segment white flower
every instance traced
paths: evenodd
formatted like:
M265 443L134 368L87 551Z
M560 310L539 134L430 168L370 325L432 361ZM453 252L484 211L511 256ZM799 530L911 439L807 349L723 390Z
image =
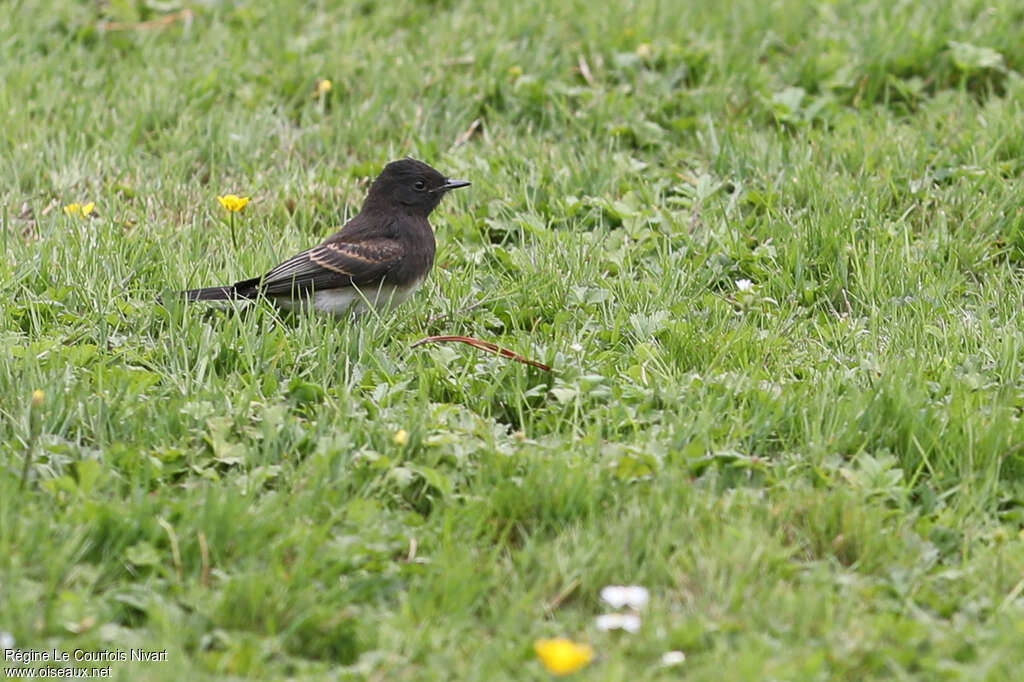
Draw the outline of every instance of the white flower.
M752 291L754 287L754 283L750 280L745 278L736 281L735 284L738 290L742 292Z
M4 631L0 631L0 651L11 649L13 649L15 645L15 640L13 636L10 632Z
M661 658L661 665L668 667L678 665L684 662L686 658L684 652L676 650L666 652Z
M641 619L638 615L630 613L625 614L615 613L599 615L596 620L596 625L599 630L606 631L620 629L632 633L638 632L641 626Z
M583 350L583 346L578 343L574 343L570 345L570 349L576 352L582 352Z
M601 598L614 608L618 609L624 606L628 606L633 609L638 610L643 609L649 599L649 591L645 587L633 585L631 586L622 586L610 585L602 589L601 594Z

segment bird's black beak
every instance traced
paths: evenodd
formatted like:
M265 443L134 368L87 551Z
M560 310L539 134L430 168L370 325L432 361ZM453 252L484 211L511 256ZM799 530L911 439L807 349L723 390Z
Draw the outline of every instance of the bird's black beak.
M432 191L439 192L446 192L455 189L471 185L470 181L447 179L445 184Z

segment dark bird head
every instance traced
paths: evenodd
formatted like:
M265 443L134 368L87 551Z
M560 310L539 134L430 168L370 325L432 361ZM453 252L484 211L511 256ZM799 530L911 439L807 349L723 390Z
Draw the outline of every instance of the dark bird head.
M453 189L470 185L468 181L449 179L427 164L411 158L407 158L389 163L371 186L362 210L400 209L425 218L439 203L444 194Z

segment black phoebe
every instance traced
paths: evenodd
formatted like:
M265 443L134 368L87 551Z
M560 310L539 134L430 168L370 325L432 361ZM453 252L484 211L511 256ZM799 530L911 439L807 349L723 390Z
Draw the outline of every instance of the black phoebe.
M447 191L470 185L467 181L449 179L425 163L408 158L389 163L371 186L361 211L326 241L283 262L263 276L238 282L233 285L197 289L181 292L187 301L254 299L262 295L287 310L310 305L315 311L341 315L351 310L357 313L367 310L367 303L376 307L401 304L425 281L435 261L435 237L427 218Z

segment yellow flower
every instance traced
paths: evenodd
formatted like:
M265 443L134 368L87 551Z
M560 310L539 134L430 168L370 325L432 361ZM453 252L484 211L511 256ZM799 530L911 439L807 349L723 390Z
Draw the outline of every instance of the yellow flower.
M399 429L393 436L392 440L395 444L399 446L403 446L407 444L408 440L408 432L404 429Z
M67 205L63 209L66 215L71 216L76 216L87 217L95 209L95 202L90 202L85 204L72 203Z
M583 668L593 659L594 653L592 647L586 644L578 644L568 639L562 638L542 639L534 641L534 648L544 667L552 674L562 676L571 674Z
M315 91L313 95L315 97L323 96L331 91L333 86L331 81L328 79L318 79L316 85Z
M217 196L218 200L225 209L230 212L240 212L249 203L249 197L240 197L233 194L222 196Z
M40 389L33 390L31 401L32 407L37 408L37 409L43 406L45 398L44 392Z

